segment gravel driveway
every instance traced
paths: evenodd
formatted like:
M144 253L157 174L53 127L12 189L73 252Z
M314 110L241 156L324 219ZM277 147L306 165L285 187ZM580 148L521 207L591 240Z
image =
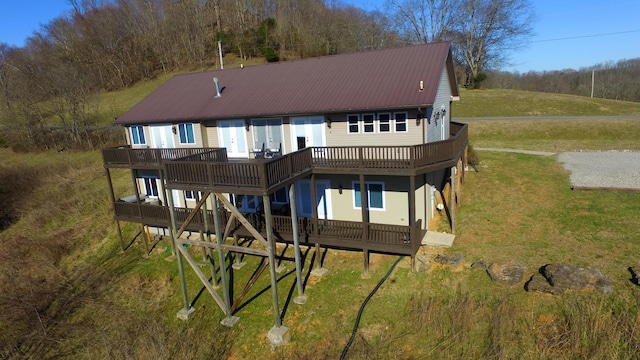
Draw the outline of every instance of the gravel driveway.
M640 152L620 152L612 151L610 152L565 152L558 155L558 161L562 163L565 169L571 172L570 179L572 185L574 189L594 189L598 188L605 189L613 189L640 190Z

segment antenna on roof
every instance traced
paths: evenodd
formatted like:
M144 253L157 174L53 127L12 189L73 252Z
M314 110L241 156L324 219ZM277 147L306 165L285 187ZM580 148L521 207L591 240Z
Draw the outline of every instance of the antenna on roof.
M219 84L219 79L216 77L214 77L213 80L215 84L216 90L216 94L215 98L220 98L221 96L221 94Z

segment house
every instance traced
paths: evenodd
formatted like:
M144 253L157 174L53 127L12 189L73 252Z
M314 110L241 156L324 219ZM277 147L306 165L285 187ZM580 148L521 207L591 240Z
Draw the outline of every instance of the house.
M368 272L368 255L370 251L415 257L430 224L440 209L446 209L453 229L460 177L463 173L467 142L467 125L451 122L451 103L459 98L449 42L435 43L180 75L173 77L115 121L126 128L128 141L126 146L102 150L108 179L112 168L132 169L135 196L118 199L111 190L116 221L129 221L151 226L174 237L175 242L186 243L178 236L184 231L210 233L214 226L217 240L209 248L271 257L275 241L360 251L364 253L364 272ZM265 249L260 253L223 241L229 236L258 239ZM229 301L218 298L218 304L230 316Z

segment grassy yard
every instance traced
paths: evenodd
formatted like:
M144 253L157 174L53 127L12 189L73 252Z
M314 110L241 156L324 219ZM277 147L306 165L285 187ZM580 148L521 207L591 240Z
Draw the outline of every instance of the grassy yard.
M290 330L290 344L272 351L266 336L274 321L268 272L263 273L236 314L241 319L233 329L219 325L224 315L190 269L187 273L189 295L198 311L187 323L175 318L183 304L176 262L167 260L166 242L159 243L150 257L143 257L144 246L136 239L124 253L120 250L108 199L107 186L99 152L19 154L0 148L0 202L17 220L0 235L0 358L131 358L148 359L199 358L334 359L339 357L351 333L358 308L397 257L386 255L371 256L371 278L361 279L362 254L332 250L325 251L323 265L330 273L322 280L307 275L313 264L313 250L304 249L306 305L296 305L291 300L297 295L293 262L283 262L288 269L279 275L278 290L283 322ZM348 358L358 359L419 358L423 359L494 358L555 359L594 358L640 358L640 287L629 282L628 266L637 266L640 243L636 241L640 220L640 192L571 191L567 172L551 157L480 151L479 172L467 172L458 212L457 237L448 254L463 253L465 265L455 269L434 265L428 272L410 272L405 258L367 306ZM524 121L471 121L469 140L476 147L504 147L556 152L571 150L640 150L640 120L585 121L528 120ZM463 92L461 101L454 105L453 116L592 115L640 115L640 104L553 95L488 90ZM530 276L547 263L558 262L598 268L616 287L613 295L571 292L561 297L527 293L521 285L510 289L492 283L485 272L471 269L470 263L481 258L490 263L515 259L526 265ZM102 109L110 109L109 118L125 110L164 80L160 79L136 89L102 96ZM238 296L260 262L249 256L244 267L233 272L233 293ZM128 171L113 171L116 191L123 193L132 186ZM140 225L124 224L125 239L132 241L140 231ZM280 247L280 251L292 257L291 248ZM198 260L201 249L191 249Z

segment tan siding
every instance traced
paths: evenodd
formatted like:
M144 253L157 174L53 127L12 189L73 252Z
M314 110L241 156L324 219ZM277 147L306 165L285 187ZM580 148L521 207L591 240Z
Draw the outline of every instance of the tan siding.
M393 127L393 121L391 124L392 128L390 133L379 133L377 121L375 127L375 133L348 134L347 114L334 114L327 116L331 121L331 128L326 128L327 138L327 146L369 146L398 145L414 145L422 143L422 138L421 125L417 125L416 117L417 115L417 110L406 111L408 115L407 124L407 133L395 133ZM392 117L394 112L406 112L404 111L391 111ZM387 111L375 112L377 113L387 113Z

